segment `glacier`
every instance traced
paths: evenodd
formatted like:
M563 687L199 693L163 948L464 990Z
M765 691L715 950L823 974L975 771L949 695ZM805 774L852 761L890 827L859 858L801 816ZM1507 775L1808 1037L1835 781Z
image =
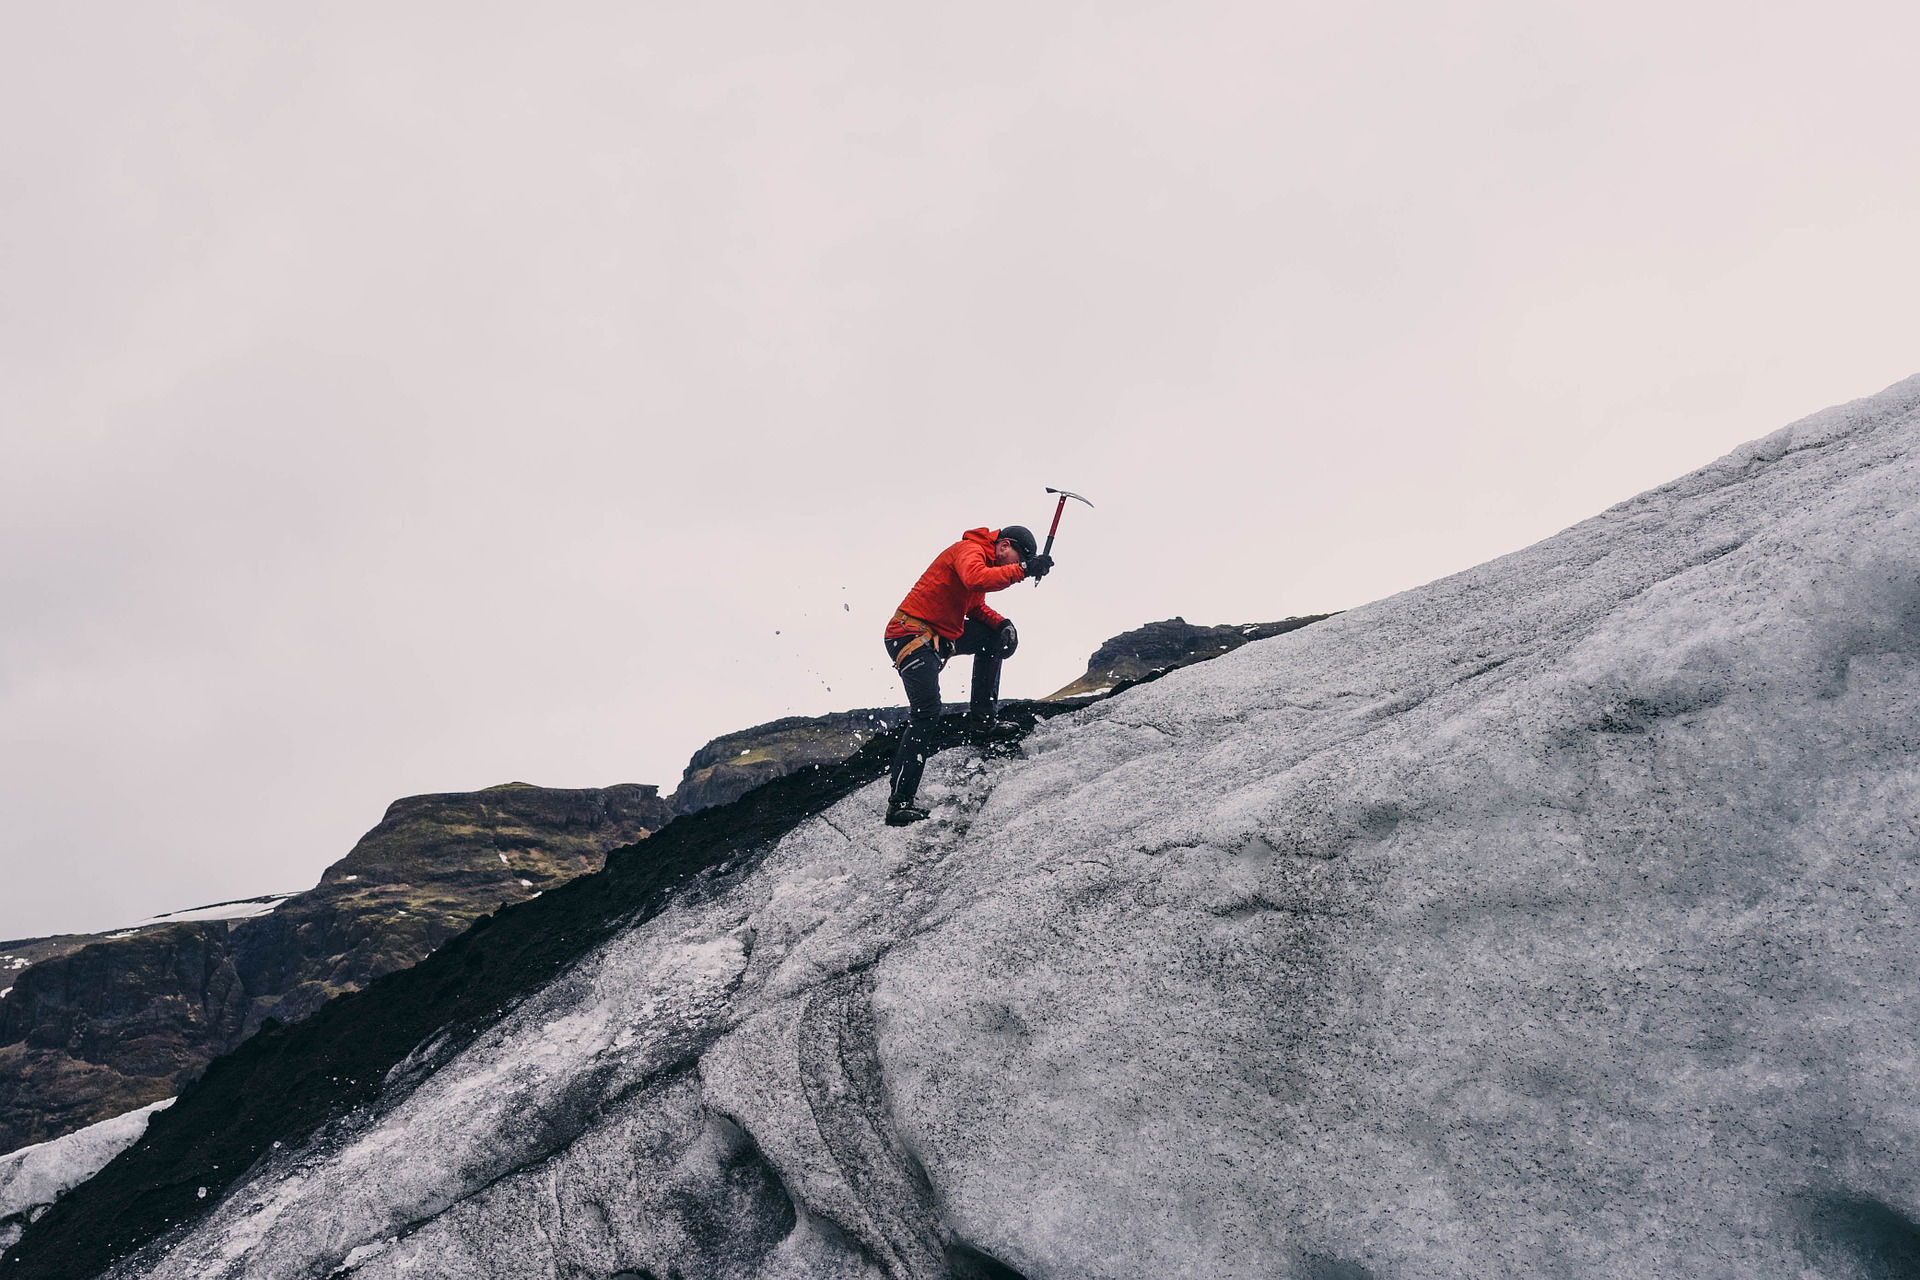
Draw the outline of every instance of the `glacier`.
M21 1236L26 1225L43 1213L65 1192L87 1180L141 1137L155 1113L170 1106L174 1099L165 1099L90 1125L52 1141L19 1148L0 1157L0 1259Z
M1525 550L1137 687L1034 729L1016 760L942 753L922 787L937 816L914 829L883 826L884 782L865 787L786 833L749 873L710 894L690 893L602 944L462 1047L422 1044L369 1105L264 1158L205 1214L116 1265L119 1277L652 1277L1027 1277L1869 1277L1920 1270L1920 955L1914 927L1920 841L1920 377L1789 426Z

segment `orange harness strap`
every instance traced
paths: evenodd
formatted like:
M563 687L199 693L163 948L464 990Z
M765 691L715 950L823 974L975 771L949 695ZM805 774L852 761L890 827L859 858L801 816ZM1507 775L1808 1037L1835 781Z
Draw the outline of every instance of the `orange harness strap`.
M945 656L941 652L940 638L930 623L897 609L890 622L902 624L913 630L916 635L894 656L894 664L897 670L909 656L920 647L931 645L937 658L944 664Z

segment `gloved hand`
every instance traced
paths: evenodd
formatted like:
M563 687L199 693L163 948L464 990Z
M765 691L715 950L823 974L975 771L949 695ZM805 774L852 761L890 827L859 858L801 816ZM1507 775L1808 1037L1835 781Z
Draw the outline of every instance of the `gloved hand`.
M1001 624L996 636L992 656L1002 659L1010 657L1017 650L1018 640L1017 631L1012 621L1008 620Z
M1053 560L1051 556L1041 553L1026 558L1023 564L1026 578L1031 579L1043 578L1053 568Z

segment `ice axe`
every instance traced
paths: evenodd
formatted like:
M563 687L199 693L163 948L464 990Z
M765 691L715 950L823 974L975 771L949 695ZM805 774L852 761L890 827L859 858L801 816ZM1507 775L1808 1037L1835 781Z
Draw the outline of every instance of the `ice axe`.
M1051 487L1045 487L1045 493L1059 495L1055 513L1042 551L1043 555L1049 555L1064 509L1066 501L1070 498L1083 502L1091 508L1095 505L1079 494ZM1033 584L1037 587L1041 580L1036 578Z

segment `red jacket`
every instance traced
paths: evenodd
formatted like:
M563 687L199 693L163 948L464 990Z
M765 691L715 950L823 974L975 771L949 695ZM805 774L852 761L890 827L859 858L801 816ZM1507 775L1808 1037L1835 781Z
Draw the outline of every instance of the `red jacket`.
M959 639L969 616L996 627L1004 621L1003 616L984 604L984 595L1024 581L1026 574L1021 565L997 566L994 562L999 530L980 528L970 530L934 560L899 606L901 612L928 622L940 636L950 639ZM884 634L888 637L912 636L915 630L898 622L890 622Z

